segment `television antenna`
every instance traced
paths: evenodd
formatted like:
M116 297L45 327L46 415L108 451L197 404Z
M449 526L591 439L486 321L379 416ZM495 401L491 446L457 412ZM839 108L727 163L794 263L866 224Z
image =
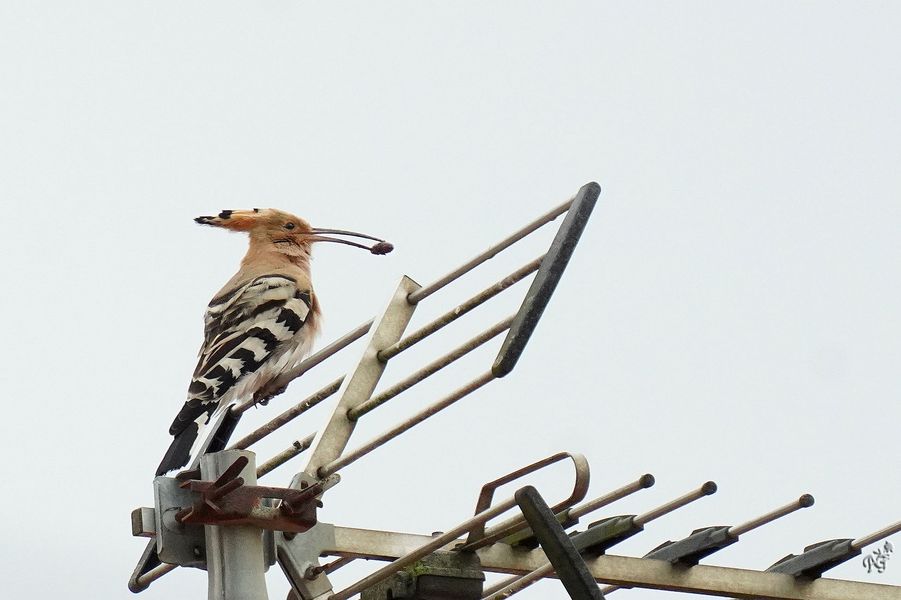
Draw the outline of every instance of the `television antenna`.
M584 517L655 484L650 473L586 501L590 473L588 461L578 453L560 452L483 485L473 516L435 536L346 527L317 520L317 511L329 489L339 483L341 469L366 457L386 443L513 370L564 271L599 196L600 186L589 182L571 198L431 284L422 287L405 275L381 315L345 334L304 361L293 377L310 370L366 336L362 354L352 371L321 388L223 450L202 456L199 470L153 480L154 505L132 511L132 534L151 538L130 579L128 588L137 594L179 566L206 569L210 600L267 600L264 572L277 562L289 580L294 600L345 600L360 595L363 600L410 599L501 600L544 578L559 578L572 599L600 599L616 590L636 587L729 597L783 600L901 600L901 587L823 578L826 571L861 554L863 549L901 530L901 521L859 538L830 540L806 547L802 553L786 557L762 571L699 564L701 560L738 541L742 535L814 503L809 495L736 525L699 528L682 540L665 542L640 558L607 554L618 543L642 532L651 522L717 491L715 482L707 482L642 514L610 516L590 522L581 532L573 529ZM371 439L347 450L357 422L415 385L506 332L492 367ZM518 311L378 393L374 391L389 361L531 275L535 275ZM415 310L421 302L552 221L565 215L548 251L411 333L404 335ZM337 400L326 425L260 464L249 447L335 395ZM521 486L511 498L494 500L495 490L562 461L573 463L573 487L552 505L532 486ZM334 589L329 575L361 557L388 563L343 589ZM285 488L258 485L258 479L307 450L310 459ZM511 577L485 588L484 572L508 573ZM255 404L252 398L230 409L238 416ZM513 516L492 525L487 524L506 512Z

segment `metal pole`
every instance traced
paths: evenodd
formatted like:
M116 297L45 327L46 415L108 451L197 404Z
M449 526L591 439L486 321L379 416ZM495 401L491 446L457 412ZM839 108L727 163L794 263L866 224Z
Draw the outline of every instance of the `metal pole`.
M260 529L252 526L204 526L205 531L209 600L267 600L262 533ZM241 456L246 456L249 460L239 475L247 485L256 485L255 454L249 451L237 450L227 450L202 456L200 463L201 475L205 480L214 481Z

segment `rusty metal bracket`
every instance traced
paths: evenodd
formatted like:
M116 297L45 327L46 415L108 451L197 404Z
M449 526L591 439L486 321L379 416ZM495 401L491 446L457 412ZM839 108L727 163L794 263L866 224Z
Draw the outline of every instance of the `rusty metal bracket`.
M191 506L182 509L175 514L175 521L184 524L224 525L253 525L264 529L300 533L306 531L317 523L316 510L323 505L317 497L329 486L322 481L306 485L299 489L244 485L244 479L238 475L248 462L247 457L238 457L216 481L189 480L181 482L180 487L200 494L200 498ZM280 500L277 506L268 506L264 499Z
M485 484L482 488L476 504L475 515L484 512L491 504L495 491L502 486L568 458L573 461L575 476L572 492L569 497L553 506L551 510L555 513L570 507L586 497L590 481L590 468L588 462L583 455L566 452L560 452L519 469ZM460 550L473 550L490 544L517 531L528 527L521 518L512 518L486 530L484 523L472 529L463 545L456 549Z

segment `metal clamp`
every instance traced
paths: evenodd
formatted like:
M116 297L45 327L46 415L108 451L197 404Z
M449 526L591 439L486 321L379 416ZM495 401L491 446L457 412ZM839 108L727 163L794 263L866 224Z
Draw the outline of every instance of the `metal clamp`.
M244 478L236 476L248 463L247 457L241 456L236 460L214 481L190 480L181 483L180 487L199 494L200 498L190 506L183 508L175 514L175 521L184 524L222 525L251 525L264 529L298 533L306 531L317 523L316 511L322 504L317 498L327 487L326 482L316 482L299 490L264 486L244 486ZM265 506L263 498L280 500L279 506Z

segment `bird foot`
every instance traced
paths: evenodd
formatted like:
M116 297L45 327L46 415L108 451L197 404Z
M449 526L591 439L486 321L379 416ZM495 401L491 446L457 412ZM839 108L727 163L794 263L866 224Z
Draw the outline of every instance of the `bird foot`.
M254 397L254 404L265 406L273 398L285 392L287 388L287 384L274 390L264 389L257 393Z

